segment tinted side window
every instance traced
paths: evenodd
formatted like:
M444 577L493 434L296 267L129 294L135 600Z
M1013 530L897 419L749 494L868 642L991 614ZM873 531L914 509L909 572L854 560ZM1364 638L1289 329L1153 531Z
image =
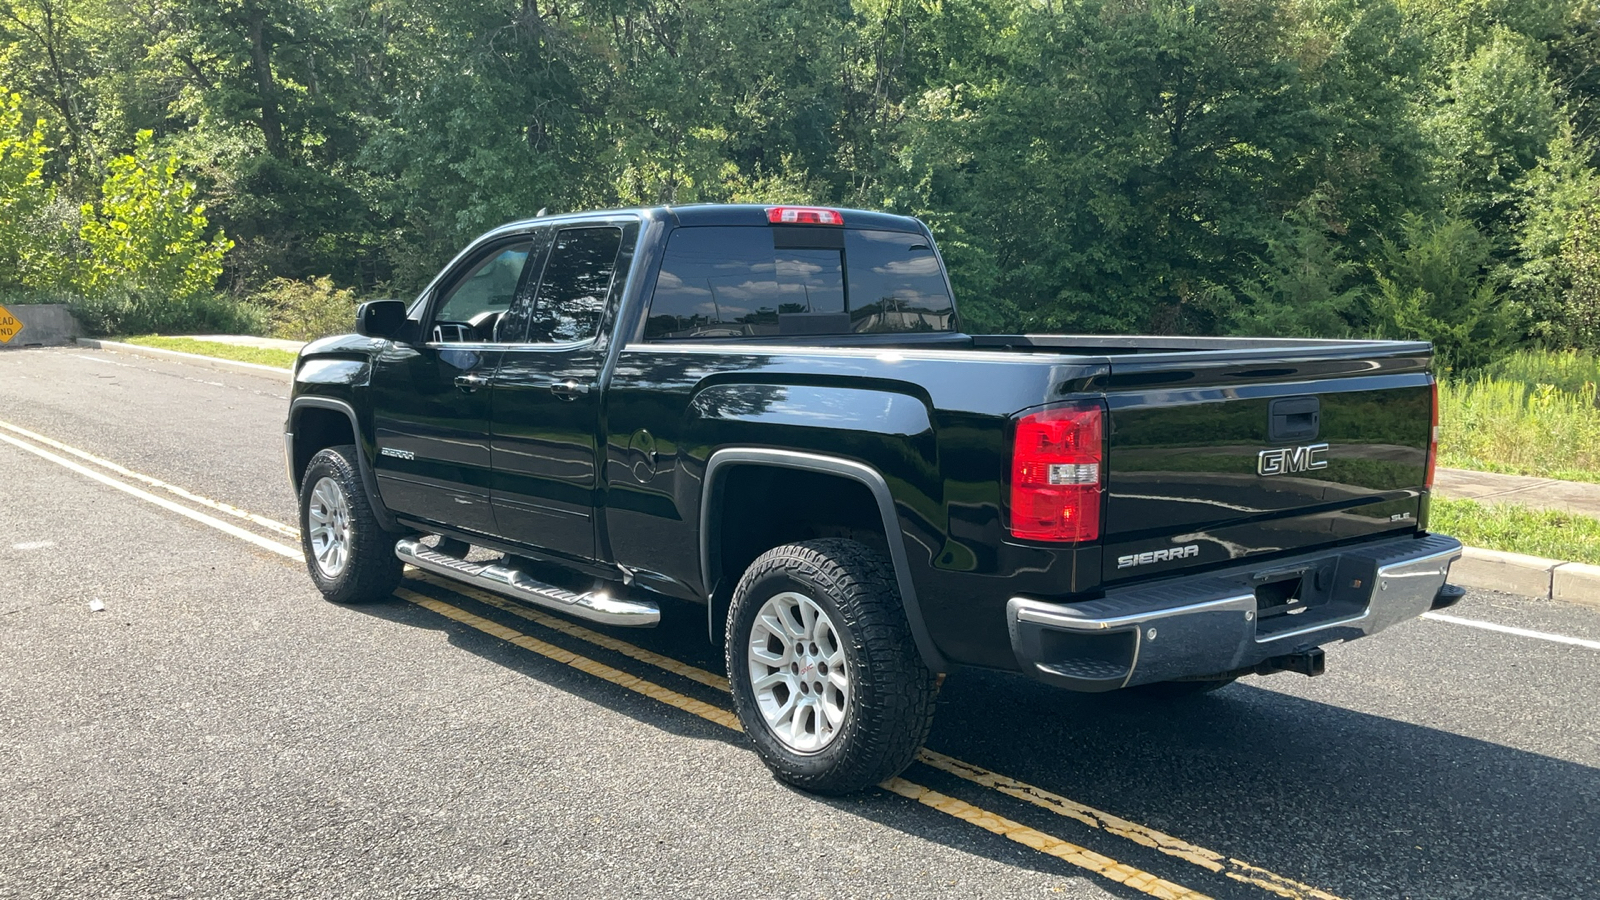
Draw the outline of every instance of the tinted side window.
M566 228L557 234L534 301L531 325L528 340L532 342L570 342L592 339L597 333L614 274L622 239L622 231L616 227Z
M848 263L851 330L857 333L895 333L949 331L953 325L953 308L939 260L928 240L920 235L885 231L847 230L845 240Z
M495 323L511 304L531 247L531 242L525 241L504 248L479 261L443 290L442 299L434 315L435 340L464 341L492 339ZM450 333L441 333L442 327ZM465 327L452 328L452 324Z
M936 254L923 236L898 232L747 227L678 228L671 236L653 294L644 334L651 339L950 330L953 311ZM799 245L804 230L815 244L835 243L835 249Z

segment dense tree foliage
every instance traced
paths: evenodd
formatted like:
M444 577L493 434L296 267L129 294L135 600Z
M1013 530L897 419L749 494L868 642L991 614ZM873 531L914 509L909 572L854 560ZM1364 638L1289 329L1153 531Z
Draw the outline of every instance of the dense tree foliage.
M1417 335L1436 339L1453 364L1470 367L1513 344L1593 345L1600 99L1600 8L1590 0L630 0L0 0L0 100L0 156L0 257L7 277L37 286L71 277L20 265L54 239L56 257L88 256L76 269L140 268L100 246L112 182L126 181L130 159L183 161L167 178L202 192L177 204L200 257L232 243L214 288L236 297L389 293L410 293L472 234L537 210L706 201L807 201L886 208L921 215L936 227L972 329ZM299 295L281 279L317 285Z

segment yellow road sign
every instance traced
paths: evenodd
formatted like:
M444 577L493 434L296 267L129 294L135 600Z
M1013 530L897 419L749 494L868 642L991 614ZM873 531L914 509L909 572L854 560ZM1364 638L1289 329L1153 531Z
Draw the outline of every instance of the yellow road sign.
M23 329L23 323L4 307L0 305L0 343L7 343Z

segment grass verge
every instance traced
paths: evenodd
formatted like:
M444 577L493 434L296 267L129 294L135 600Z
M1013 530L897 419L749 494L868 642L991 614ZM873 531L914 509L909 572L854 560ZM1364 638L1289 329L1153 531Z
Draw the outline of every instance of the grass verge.
M1531 555L1573 562L1600 564L1600 519L1553 510L1538 510L1507 504L1484 504L1468 500L1446 501L1436 497L1430 502L1429 530L1455 537L1470 546Z
M230 344L184 337L173 337L157 335L137 335L109 339L125 343L281 368L292 369L296 359L296 354L285 350Z

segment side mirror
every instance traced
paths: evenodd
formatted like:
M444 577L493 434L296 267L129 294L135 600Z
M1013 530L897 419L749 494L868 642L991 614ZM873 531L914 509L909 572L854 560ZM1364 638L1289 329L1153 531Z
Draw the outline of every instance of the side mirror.
M389 339L395 338L406 323L406 305L403 301L395 299L384 299L364 302L356 308L356 332L362 336Z

